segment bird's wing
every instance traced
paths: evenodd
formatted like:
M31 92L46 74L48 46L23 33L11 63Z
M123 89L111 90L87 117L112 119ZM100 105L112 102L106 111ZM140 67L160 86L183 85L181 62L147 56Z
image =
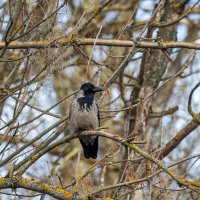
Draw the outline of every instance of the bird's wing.
M76 99L73 98L70 105L69 112L70 127L70 135L73 135L74 133L74 123L73 119L74 115L74 109L73 111L74 101Z
M97 114L99 125L100 128L100 116L99 107L97 103L96 102L97 110Z

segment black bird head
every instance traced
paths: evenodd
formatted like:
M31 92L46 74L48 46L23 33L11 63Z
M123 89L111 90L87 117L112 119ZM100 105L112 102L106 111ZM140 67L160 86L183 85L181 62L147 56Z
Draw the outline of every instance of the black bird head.
M90 95L94 95L95 93L103 91L103 89L99 87L97 87L90 83L84 83L81 87L80 89L84 91L84 95L86 96Z

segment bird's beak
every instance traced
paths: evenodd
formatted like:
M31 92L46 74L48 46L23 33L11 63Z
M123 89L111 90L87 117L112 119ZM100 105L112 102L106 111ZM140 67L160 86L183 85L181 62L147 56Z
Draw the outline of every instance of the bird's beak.
M96 87L92 90L95 92L99 92L103 91L103 88L97 87Z

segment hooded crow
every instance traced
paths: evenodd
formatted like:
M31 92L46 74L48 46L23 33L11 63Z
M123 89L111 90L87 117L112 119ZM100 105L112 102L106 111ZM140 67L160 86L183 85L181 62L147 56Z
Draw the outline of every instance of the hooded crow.
M74 97L71 103L70 108L70 133L73 134L79 134L83 131L94 129L98 128L100 126L100 122L99 109L97 103L95 99L95 93L99 92L104 90L101 88L97 87L90 83L84 83L81 87L79 91ZM85 158L89 159L90 158L96 159L97 158L98 148L98 136L79 136L79 139L81 144L83 148Z

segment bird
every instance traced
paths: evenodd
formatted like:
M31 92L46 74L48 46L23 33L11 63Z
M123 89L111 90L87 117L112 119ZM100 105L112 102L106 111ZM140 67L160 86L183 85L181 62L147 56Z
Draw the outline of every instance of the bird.
M97 87L91 83L85 83L81 85L80 89L75 95L71 102L70 107L69 115L70 119L70 135L77 134L79 135L82 131L92 130L96 129L101 126L100 125L100 119L99 108L97 103L95 99L95 94L99 92L103 91L103 89L99 87ZM84 156L86 159L93 158L91 159L96 159L98 154L98 150L99 146L98 141L99 136L79 136L79 139L83 149Z

